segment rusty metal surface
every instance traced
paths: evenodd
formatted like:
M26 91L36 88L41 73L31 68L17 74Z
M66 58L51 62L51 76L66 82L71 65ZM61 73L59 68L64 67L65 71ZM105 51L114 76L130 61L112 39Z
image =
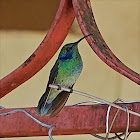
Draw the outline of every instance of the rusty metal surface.
M54 135L65 135L84 134L105 133L106 113L108 105L82 105L80 106L72 106L64 107L64 109L56 116L57 117L51 118L47 116L42 117L38 116L35 112L35 108L24 108L26 111L41 121L47 124L55 126L52 133ZM36 123L23 113L19 112L13 114L5 116L0 116L0 137L17 137L28 136L26 137L33 136L47 136L48 134L48 129L44 127L43 127ZM123 132L125 131L126 127L126 121L127 119L126 112L122 111L120 111L115 121L111 131L112 133ZM135 116L130 114L130 119L129 132L140 132L140 117ZM131 103L125 105L129 108L127 109L129 109L138 113L140 113L140 103ZM112 107L111 110L109 118L109 122L111 123L111 121L117 110L117 109ZM14 109L0 109L0 113L7 112L12 110Z
M68 33L69 29L71 26L75 17L75 16L71 2L72 1L66 0L61 0L60 5L59 7L55 18L50 29L44 39L34 53L20 66L18 68L2 79L0 81L0 98L1 98L14 89L29 79L33 76L45 66L53 56L59 48L60 46L63 42L65 38Z
M33 76L45 66L56 52L57 51L64 40L74 20L75 15L75 13L81 29L84 35L86 35L93 32L93 36L88 36L87 40L89 44L94 51L99 57L102 60L108 65L115 70L126 77L138 84L140 84L140 75L129 68L120 61L113 53L109 48L101 35L97 26L94 18L89 0L84 1L80 0L73 0L73 7L71 1L67 0L61 0L60 5L53 23L45 38L44 39L34 53L20 66L18 68L2 79L0 81L0 98L1 98L20 85L29 79Z
M89 0L73 0L73 7L70 0L61 0L60 5L53 23L49 31L46 36L42 42L33 54L20 66L14 71L0 81L0 98L1 98L20 85L35 75L38 71L44 67L56 52L62 43L68 33L69 29L74 21L75 13L84 36L90 33L93 33L93 37L89 36L87 40L91 47L98 56L103 61L112 68L121 74L138 84L140 84L140 75L129 68L122 63L113 53L109 48L103 39L96 24L92 11L91 6ZM39 117L35 112L35 108L25 108L25 110L44 123L49 124L55 126L52 135L63 135L86 134L101 133L105 133L105 129L107 105L88 105L86 106L80 106L66 107L61 111L59 115L53 118L47 117L49 116ZM0 116L0 137L11 137L34 136L44 136L48 135L48 128L43 127L36 123L23 113L17 113L5 116ZM124 111L120 111L115 121L111 132L114 133L120 132L124 132L126 127L126 114ZM140 132L140 118L134 115L130 115L130 122L129 131L136 132ZM140 113L140 103L134 103L130 104L127 104L128 109L135 111ZM115 113L117 109L113 108L111 110L110 123ZM0 109L0 113L9 111L14 109Z
M87 41L93 50L97 55L100 59L113 69L131 80L140 85L140 75L129 68L118 59L113 53L107 45L102 36L99 30L95 21L94 14L93 16L92 8L90 2L90 0L73 0L73 5L76 17L78 21L80 27L84 35L87 35L91 33L94 35L86 38ZM126 52L123 53L127 53L127 50Z

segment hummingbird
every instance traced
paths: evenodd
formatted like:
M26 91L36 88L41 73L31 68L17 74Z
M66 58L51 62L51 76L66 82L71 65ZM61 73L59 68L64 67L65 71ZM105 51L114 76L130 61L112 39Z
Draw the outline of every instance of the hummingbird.
M36 111L37 114L41 116L48 115L50 115L50 117L53 117L57 115L61 110L65 104L68 99L70 92L63 91L49 87L49 84L53 84L61 86L72 89L81 72L82 72L83 64L78 48L78 43L85 38L93 34L88 34L88 35L83 37L77 41L73 43L71 43L64 45L59 54L58 58L55 63L55 64L51 70L50 73L49 79L45 93L42 96L39 101Z

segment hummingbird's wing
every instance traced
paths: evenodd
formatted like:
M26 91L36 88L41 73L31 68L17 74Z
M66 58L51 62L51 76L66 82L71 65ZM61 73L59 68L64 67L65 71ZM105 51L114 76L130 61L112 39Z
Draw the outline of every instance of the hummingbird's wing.
M50 89L49 84L51 84L55 83L56 78L57 78L59 66L60 64L59 65L59 60L57 60L55 64L51 70L50 74L49 79L45 93L44 93L40 99L40 100L37 107L37 112L39 115L43 115L48 114L50 114L51 117L53 117L58 114L65 104L70 94L69 92L61 91L52 102L48 104L47 101L47 99L50 93L51 87ZM44 111L42 110L46 110L46 113L44 114Z
M51 88L50 89L49 84L53 84L56 78L58 73L59 63L58 58L55 64L52 69L51 69L48 83L46 89L45 93L42 95L38 103L37 109L36 110L37 114L41 115L41 117L43 112L42 111L43 109L46 105L46 101L49 95Z
M55 83L56 78L57 78L59 66L60 66L60 65L58 58L55 64L51 70L50 73L48 84L46 90L47 91L49 87L50 89L49 84L51 84Z

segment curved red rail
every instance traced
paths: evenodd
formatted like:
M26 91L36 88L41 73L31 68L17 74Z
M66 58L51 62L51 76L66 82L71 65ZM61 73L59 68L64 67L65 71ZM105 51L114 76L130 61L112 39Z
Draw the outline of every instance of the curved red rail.
M33 54L20 66L18 68L2 79L1 78L0 85L0 98L1 98L14 89L29 79L33 76L45 66L56 52L59 48L68 33L69 29L71 26L75 17L75 16L71 2L72 1L65 0L61 0L60 5L53 23L50 29L42 42Z
M33 76L45 66L56 52L64 40L66 36L68 33L68 31L74 21L75 13L82 31L86 36L91 33L94 35L87 37L87 39L88 43L101 60L103 60L105 63L118 72L136 83L140 85L140 75L129 68L120 61L113 53L108 47L100 33L95 21L92 11L90 3L90 0L85 1L79 0L73 0L73 5L72 7L71 1L65 0L61 0L60 5L53 23L45 38L33 54L20 66L18 68L2 79L0 81L0 98L1 98L14 89L29 79Z
M140 75L129 68L120 61L113 53L109 48L103 38L101 34L100 33L95 21L92 10L90 2L90 0L86 0L86 2L83 0L73 0L73 5L75 12L75 14L77 18L79 25L84 35L87 35L91 33L94 35L86 38L87 41L93 50L102 61L104 62L116 71L128 78L136 83L140 85Z

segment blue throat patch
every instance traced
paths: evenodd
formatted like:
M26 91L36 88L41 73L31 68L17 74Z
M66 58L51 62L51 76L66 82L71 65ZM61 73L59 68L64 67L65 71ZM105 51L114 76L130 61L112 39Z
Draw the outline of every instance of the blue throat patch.
M61 61L66 61L64 60L72 59L72 52L71 51L67 53L66 56L60 58Z

